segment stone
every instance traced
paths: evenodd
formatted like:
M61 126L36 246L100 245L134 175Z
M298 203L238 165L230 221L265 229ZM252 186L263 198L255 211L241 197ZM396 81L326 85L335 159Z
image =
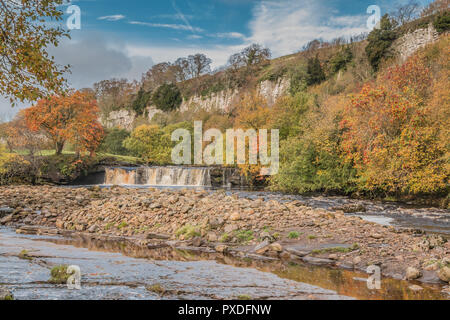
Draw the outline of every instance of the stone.
M336 254L330 254L328 257L328 259L334 260L338 260L338 255Z
M422 273L417 269L413 267L408 267L406 270L406 280L414 280L420 278L422 275Z
M445 266L438 271L438 275L439 279L445 282L450 283L450 267Z
M360 264L362 261L361 257L357 256L359 257L355 257L353 260L353 264L356 265Z
M206 237L209 242L216 242L218 239L217 234L214 232L208 232Z
M230 220L233 221L237 221L241 219L241 217L239 213L237 212L235 212L230 215Z
M13 219L13 214L10 214L6 216L0 220L0 224L2 224L3 225L8 223L12 221Z
M384 237L382 235L377 233L373 233L372 235L371 233L371 237L375 239L380 239Z
M420 286L416 285L412 285L408 287L409 289L415 292L418 292L423 290L424 289Z
M93 226L89 227L87 231L90 233L95 233L98 229L99 228L95 225L91 225Z
M221 227L224 223L224 220L222 218L218 217L213 217L209 219L209 224L212 229L217 229Z
M252 250L256 253L259 254L263 254L270 250L270 245L271 245L269 241L268 240L264 240L264 241L255 246L256 247Z
M170 238L170 236L162 234L154 233L147 233L146 235L146 239L153 239L166 240Z
M304 251L291 248L285 248L286 251L295 256L299 257L303 257L309 254L310 254L311 251L308 250L304 250Z
M215 250L216 252L224 254L224 253L228 252L229 248L228 246L224 245L217 245L216 247L215 245Z
M226 225L224 229L225 233L230 233L238 229L237 225L233 224L228 224L230 225Z
M203 241L201 237L196 237L192 239L192 245L195 247L201 247L203 243Z
M63 229L64 227L64 221L58 219L55 224L58 229Z
M284 251L283 250L283 247L278 243L271 243L269 247L271 251L280 252Z

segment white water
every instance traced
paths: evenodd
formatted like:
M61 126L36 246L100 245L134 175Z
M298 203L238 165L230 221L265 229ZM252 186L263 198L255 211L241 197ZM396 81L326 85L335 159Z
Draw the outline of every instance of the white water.
M138 168L106 168L105 185L138 185L161 186L211 186L210 170L206 168L174 167L142 167Z

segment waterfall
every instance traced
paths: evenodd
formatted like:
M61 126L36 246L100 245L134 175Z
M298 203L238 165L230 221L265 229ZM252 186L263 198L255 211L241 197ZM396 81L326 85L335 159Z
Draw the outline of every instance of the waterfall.
M210 168L180 167L140 167L138 168L106 168L106 173L105 184L110 185L140 185L163 186L211 186Z

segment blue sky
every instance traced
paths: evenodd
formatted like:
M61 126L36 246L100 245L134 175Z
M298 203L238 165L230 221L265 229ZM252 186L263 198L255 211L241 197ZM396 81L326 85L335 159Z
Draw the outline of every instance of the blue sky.
M63 41L59 47L51 50L58 63L72 65L72 74L68 75L70 83L75 88L90 87L94 82L115 77L122 77L130 79L139 79L153 64L165 61L173 61L180 57L201 52L212 58L214 68L225 65L229 56L252 43L259 43L270 48L274 57L285 55L298 51L309 41L318 38L329 40L336 37L353 35L369 31L366 26L368 17L367 8L371 5L379 5L383 14L392 11L395 7L410 0L362 0L358 1L342 0L126 0L73 0L72 4L79 6L81 10L81 30L71 30L72 39ZM0 117L10 116L15 113L4 100L0 98ZM423 5L431 0L418 0Z

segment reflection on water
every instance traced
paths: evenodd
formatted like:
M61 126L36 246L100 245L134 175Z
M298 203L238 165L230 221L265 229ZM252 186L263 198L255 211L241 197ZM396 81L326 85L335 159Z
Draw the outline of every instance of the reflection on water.
M411 283L404 281L392 279L382 279L382 285L381 290L369 290L364 279L369 276L363 273L347 270L301 264L291 264L280 261L266 262L247 259L240 259L228 256L224 256L213 253L202 253L175 249L168 247L150 249L125 241L112 241L96 240L89 237L76 236L70 239L62 238L41 240L63 245L72 245L79 248L87 248L92 251L107 252L119 252L129 257L159 261L182 261L186 262L214 260L221 264L242 268L250 268L265 272L274 274L281 278L312 285L336 292L339 296L347 296L359 299L396 300L411 300L415 299L428 300L449 299L448 295L441 293L442 287L438 285L420 284L424 290L417 292L410 290Z

